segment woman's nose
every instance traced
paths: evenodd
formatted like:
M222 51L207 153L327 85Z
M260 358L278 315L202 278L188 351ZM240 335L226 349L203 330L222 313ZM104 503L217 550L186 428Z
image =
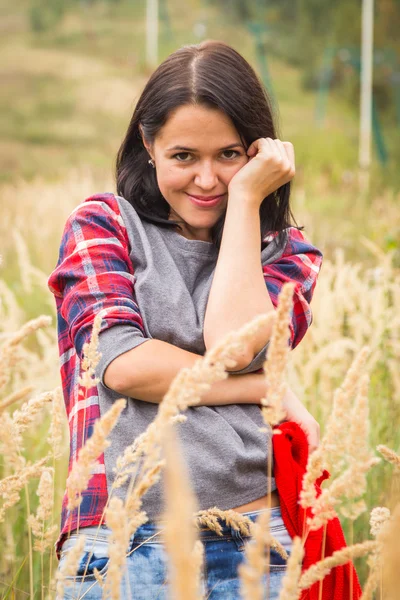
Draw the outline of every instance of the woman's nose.
M218 183L218 178L216 170L211 163L203 163L199 168L196 174L195 179L195 184L200 188L206 191L214 189Z

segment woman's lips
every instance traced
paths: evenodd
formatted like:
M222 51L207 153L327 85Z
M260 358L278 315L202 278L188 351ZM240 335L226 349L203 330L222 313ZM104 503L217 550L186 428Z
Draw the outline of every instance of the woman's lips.
M217 196L210 197L205 200L198 197L187 194L189 198L195 205L200 207L211 208L215 206L224 198L224 194Z

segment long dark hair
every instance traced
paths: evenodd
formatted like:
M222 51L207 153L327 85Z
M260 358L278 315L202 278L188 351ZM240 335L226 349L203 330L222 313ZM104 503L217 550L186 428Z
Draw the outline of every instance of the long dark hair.
M116 164L116 181L117 193L131 203L141 218L158 226L182 229L177 221L168 219L170 206L159 190L155 170L148 162L149 154L143 143L139 125L142 129L145 140L151 144L171 113L179 106L194 104L221 110L231 119L246 149L255 140L261 137L277 138L271 101L266 90L249 63L232 47L221 41L207 40L198 44L186 45L169 55L152 74L138 100L126 134L117 155ZM291 226L294 218L289 205L290 181L265 198L260 207L260 222L262 239L270 232L279 232L278 244L285 241L283 230ZM225 212L211 229L211 240L220 249L225 217Z

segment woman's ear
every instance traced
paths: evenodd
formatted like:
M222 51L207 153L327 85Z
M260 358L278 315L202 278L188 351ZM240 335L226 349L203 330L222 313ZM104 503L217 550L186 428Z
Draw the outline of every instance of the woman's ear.
M145 138L143 130L141 124L139 124L139 129L142 139L142 141L147 151L152 158L152 149L150 145L147 142Z

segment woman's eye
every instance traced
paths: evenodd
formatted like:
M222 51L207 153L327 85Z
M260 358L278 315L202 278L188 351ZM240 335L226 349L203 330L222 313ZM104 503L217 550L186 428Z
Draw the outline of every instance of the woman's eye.
M182 152L184 153L179 153L174 155L173 158L176 158L180 156L189 156L191 155L187 152ZM186 159L186 161L184 160L177 159L178 161L183 162L188 162Z
M240 154L239 152L232 150L227 150L223 152L226 153L230 153L230 152L234 154L235 156L231 156L230 158L235 158L236 155L239 156Z
M187 160L179 158L180 157L190 156L190 153L186 152L182 152L184 153L179 153L174 155L173 158L175 158L180 162L190 162ZM232 150L228 150L224 151L224 154L229 153L233 153L233 156L227 157L230 160L236 157L236 156L240 156L240 153L238 151Z

